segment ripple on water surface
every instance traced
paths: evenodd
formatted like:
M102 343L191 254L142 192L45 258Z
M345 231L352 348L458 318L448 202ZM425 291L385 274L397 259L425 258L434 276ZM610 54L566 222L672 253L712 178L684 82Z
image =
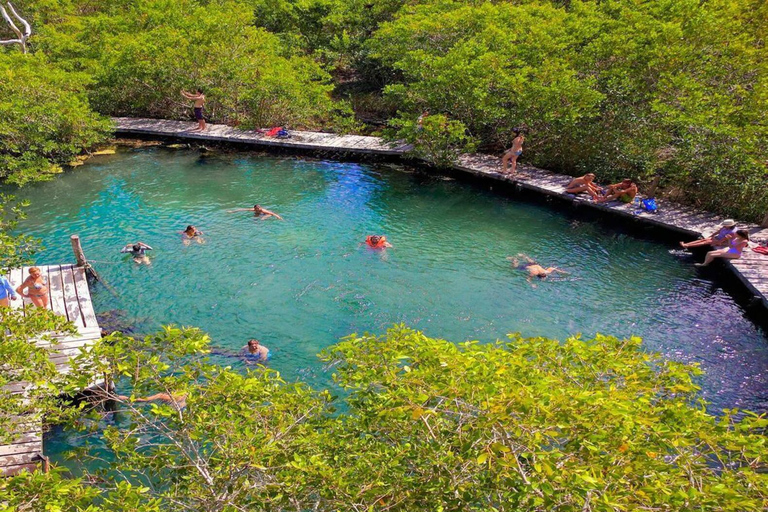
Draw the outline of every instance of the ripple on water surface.
M670 253L668 245L644 240L537 205L497 196L464 183L429 178L392 165L371 165L238 154L199 155L196 151L131 150L91 162L50 182L26 187L17 194L33 200L22 229L43 239L47 248L40 258L41 264L71 260L68 234L80 233L86 252L104 278L119 291L118 299L96 285L92 294L98 311L120 309L152 326L168 323L199 326L209 332L217 346L235 351L250 337L259 337L274 353L270 364L289 378L303 378L321 386L329 383L314 354L343 336L356 331L381 332L395 322L404 322L431 335L457 341L472 339L492 341L512 332L561 338L577 332L643 336L646 347L681 361L700 363L707 373L702 380L703 392L714 410L736 406L759 410L768 408L765 372L768 362L765 335L745 317L741 308L714 283L698 278L689 260ZM511 268L506 258L522 251L547 266L559 266L571 274L544 282L528 283L524 274ZM118 252L124 244L138 240L152 245L152 266L138 266ZM226 213L230 209L256 204L278 211L286 220L256 219L246 212ZM366 234L385 233L396 248L377 253L359 245ZM182 245L179 232L189 223L205 232L205 244Z

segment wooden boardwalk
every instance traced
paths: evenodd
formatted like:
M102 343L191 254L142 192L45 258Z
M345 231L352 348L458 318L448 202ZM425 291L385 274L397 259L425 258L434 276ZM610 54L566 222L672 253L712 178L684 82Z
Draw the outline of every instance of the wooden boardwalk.
M713 214L661 201L658 213L652 214L638 209L636 205L619 203L601 204L594 203L585 196L573 196L565 193L565 185L570 181L571 177L528 166L518 166L518 175L513 180L500 174L501 158L489 155L463 155L453 169L487 179L510 182L520 189L555 197L570 202L575 206L591 208L669 230L677 231L684 237L696 238L700 235L708 235L723 218ZM205 140L267 146L289 147L300 149L396 156L406 156L411 147L406 144L390 146L378 138L353 135L340 136L332 134L301 131L291 131L292 137L288 139L275 139L258 132L241 130L223 125L212 125L204 132L189 132L197 123L178 121L125 118L114 118L116 133L131 136L158 136L186 140ZM741 259L726 263L757 300L768 309L768 256L761 255L748 249ZM748 228L754 241L768 241L768 230L757 226L740 223L742 227Z
M100 336L101 331L97 322L84 269L73 265L38 266L48 284L50 307L57 314L74 323L78 331L78 336L59 336L54 338L54 342L40 341L36 344L49 350L50 358L60 373L69 372L69 359L78 354L82 348L93 344ZM43 458L43 425L41 419L27 420L23 418L17 418L17 437L9 444L0 446L0 475L14 474L22 470L35 468ZM14 287L19 286L28 275L28 267L11 269L6 275ZM14 394L24 394L31 384L21 383L7 387ZM11 301L11 307L20 308L22 301ZM28 297L23 297L23 303L27 305L32 303Z

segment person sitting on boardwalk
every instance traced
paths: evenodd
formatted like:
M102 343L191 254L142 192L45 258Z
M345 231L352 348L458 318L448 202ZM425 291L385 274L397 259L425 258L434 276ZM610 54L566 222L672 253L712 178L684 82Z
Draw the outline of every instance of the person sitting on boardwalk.
M624 179L620 183L608 186L605 191L605 196L594 198L596 202L620 201L624 203L631 203L638 192L637 185L630 179Z
M198 122L198 127L189 131L204 131L206 128L206 123L203 114L203 108L205 101L205 97L201 88L197 88L196 94L192 94L182 90L181 93L186 99L194 100L194 112L195 118Z
M270 352L268 348L260 344L258 340L254 339L250 339L247 344L243 349L246 359L252 360L258 362L266 362L270 357Z
M710 265L716 258L729 259L737 259L741 257L744 249L748 246L749 240L749 233L745 230L741 229L736 231L735 235L728 240L728 246L720 249L711 251L707 253L704 262L695 264L698 267L702 267Z
M389 248L393 247L387 240L385 236L377 235L370 235L366 237L365 244L369 247L375 249L380 249Z
M10 305L9 300L17 300L18 298L17 292L15 291L10 283L6 277L0 275L0 306L8 307Z
M188 245L193 239L199 243L205 243L203 237L202 239L203 232L198 230L194 225L188 225L185 230L181 232L184 245Z
M732 219L726 219L719 225L719 229L708 237L698 240L686 243L680 241L680 246L685 249L705 246L720 247L728 245L730 239L735 236L736 228L736 222Z
M521 131L515 132L515 138L513 139L511 148L502 156L502 165L503 167L502 174L514 176L516 172L517 161L523 152L522 148L525 138ZM511 160L511 172L508 172L508 168Z
M242 208L228 211L227 213L233 213L243 211L252 211L256 217L265 216L265 217L272 216L278 219L283 220L281 216L256 204L251 208Z
M149 257L145 253L146 250L153 250L150 246L140 241L133 244L128 244L121 249L120 253L130 253L133 258L134 262L138 264L144 264L148 265L151 264Z
M528 274L527 280L530 282L535 277L543 279L556 272L562 274L567 274L569 273L556 267L551 267L545 268L528 256L522 253L518 253L515 257L506 258L512 262L512 266L519 270L525 270Z
M587 193L594 199L596 199L601 190L594 182L596 176L592 173L588 173L580 177L573 178L566 187L565 192L569 194L574 194Z
M48 308L49 301L47 284L41 274L41 270L37 267L31 267L29 270L29 275L21 285L15 289L17 293L23 295L23 290L27 289L27 295L35 306L45 309Z

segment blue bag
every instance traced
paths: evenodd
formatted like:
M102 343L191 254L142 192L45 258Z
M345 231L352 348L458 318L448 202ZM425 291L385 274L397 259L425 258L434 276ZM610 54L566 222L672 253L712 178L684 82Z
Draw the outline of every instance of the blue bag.
M646 198L648 199L643 199L641 202L643 209L651 213L655 213L658 211L658 207L656 203L655 198Z

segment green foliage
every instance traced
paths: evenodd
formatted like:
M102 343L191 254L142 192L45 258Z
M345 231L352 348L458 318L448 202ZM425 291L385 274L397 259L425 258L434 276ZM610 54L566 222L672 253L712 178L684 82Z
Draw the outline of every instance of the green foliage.
M29 205L25 202L17 202L14 196L6 194L0 194L0 268L17 268L31 262L31 258L40 248L39 241L29 236L21 234L12 234L19 220L25 218L23 208Z
M14 504L36 492L47 493L61 485L77 506L62 510L98 510L93 488L109 501L116 493L138 510L160 510L182 503L191 510L499 510L716 510L761 511L768 504L767 475L758 471L765 465L767 418L732 410L713 418L696 398L698 369L643 352L638 338L622 340L602 335L588 341L573 337L564 342L513 335L505 342L452 344L403 327L392 328L386 336L352 335L326 351L321 358L334 368L336 382L347 390L342 400L281 379L273 370L261 369L243 374L207 363L208 337L196 329L171 327L141 340L114 336L97 349L96 361L105 359L123 385L134 386L130 397L108 394L117 401L120 420L89 434L103 440L115 461L111 470L73 483L56 474L18 477L4 485ZM143 402L142 397L160 392L174 398Z
M23 55L18 52L0 51L0 117L3 121L0 125L0 178L16 184L23 184L33 180L48 178L61 171L61 164L68 163L76 155L106 139L110 124L91 111L83 91L86 79L82 74L68 73L51 64L41 55Z
M388 138L395 141L403 140L413 144L412 154L428 161L439 167L445 167L456 162L460 155L474 150L475 144L466 133L466 128L462 122L454 120L449 120L445 115L424 116L421 123L403 119L394 119L391 123L392 130L387 133Z
M207 97L206 112L213 121L241 124L248 127L284 124L317 128L343 118L348 109L344 104L331 102L329 76L313 59L291 53L277 36L254 26L253 10L243 2L227 1L204 2L195 0L173 1L147 0L127 5L105 4L95 12L67 16L64 21L48 28L39 42L40 48L70 69L83 69L94 78L89 93L94 107L106 114L174 118L189 118L192 105L179 94L181 90L193 90L202 86Z

